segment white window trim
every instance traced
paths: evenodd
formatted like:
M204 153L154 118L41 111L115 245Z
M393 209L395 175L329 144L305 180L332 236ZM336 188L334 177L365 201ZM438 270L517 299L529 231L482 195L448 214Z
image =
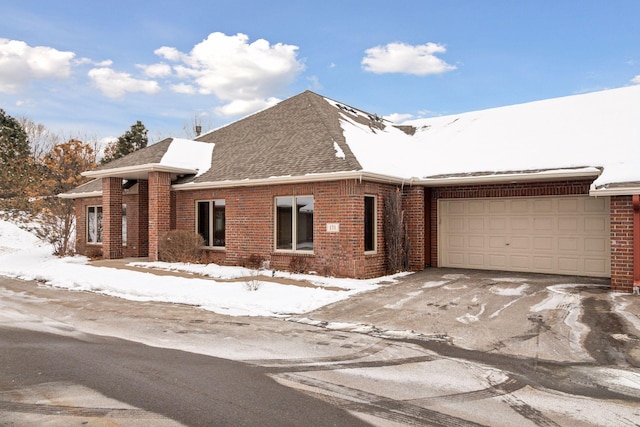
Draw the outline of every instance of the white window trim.
M196 218L195 225L195 231L198 235L198 203L209 203L209 216L208 220L209 226L209 232L210 240L213 244L214 240L214 224L215 220L214 216L215 214L214 209L216 202L225 205L225 233L226 231L226 203L225 199L204 199L200 200L195 200L195 214ZM226 237L224 246L209 244L211 245L203 245L202 248L207 249L211 249L226 250Z
M373 200L373 250L364 250L365 255L377 254L378 242L378 197L375 195L365 194L365 199L369 197L374 199ZM364 240L364 234L363 237Z
M314 249L309 250L301 249L297 249L297 210L293 208L297 205L296 199L300 198L309 197L313 199L315 204L315 199L314 195L310 194L308 195L284 196L274 196L274 215L273 219L274 229L273 228L274 234L273 238L274 246L274 251L278 253L304 254L313 256L315 248L315 211L314 214L314 223L313 227L314 237ZM292 200L292 233L291 237L292 249L278 249L277 246L278 242L277 211L277 199L283 199L288 198Z

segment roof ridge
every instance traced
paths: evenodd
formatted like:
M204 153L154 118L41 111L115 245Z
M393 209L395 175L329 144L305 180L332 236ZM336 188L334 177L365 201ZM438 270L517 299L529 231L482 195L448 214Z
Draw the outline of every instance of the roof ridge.
M343 132L338 135L337 136L330 125L327 122L323 109L320 107L319 102L324 102L330 107L328 102L329 98L323 96L315 93L307 89L303 94L307 94L314 95L309 98L311 104L316 113L327 132L332 138L334 143L338 144L339 148L345 153L345 159L348 157L356 163L358 170L362 170L363 168L360 162L351 150L349 145L347 142ZM337 118L340 121L340 112L336 110ZM339 103L339 101L331 100L332 102Z

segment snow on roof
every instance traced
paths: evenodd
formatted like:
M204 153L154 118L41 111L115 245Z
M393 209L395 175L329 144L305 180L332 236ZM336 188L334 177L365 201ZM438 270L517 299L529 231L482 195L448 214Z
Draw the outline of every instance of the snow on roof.
M410 135L395 127L387 124L383 130L356 122L343 113L341 123L347 143L365 171L406 178L423 178L440 175L480 172L498 172L589 167L602 167L603 172L594 183L599 186L614 183L640 182L640 85L622 88L441 117L415 120L404 123L416 127L415 135Z
M189 169L194 169L198 170L196 177L208 171L211 166L212 155L215 144L177 138L174 138L160 161L160 165Z

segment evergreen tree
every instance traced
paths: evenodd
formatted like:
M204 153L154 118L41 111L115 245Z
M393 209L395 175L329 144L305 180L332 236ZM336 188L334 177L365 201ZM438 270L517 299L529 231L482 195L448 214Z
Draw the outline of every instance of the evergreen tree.
M3 209L18 208L27 200L27 189L32 179L31 174L32 167L30 146L26 133L19 123L12 117L5 114L4 110L0 109L0 201Z
M101 164L105 164L111 161L125 156L135 151L146 147L148 142L148 132L144 125L141 121L137 121L131 128L122 135L115 141L111 143L106 147L104 155L101 161Z

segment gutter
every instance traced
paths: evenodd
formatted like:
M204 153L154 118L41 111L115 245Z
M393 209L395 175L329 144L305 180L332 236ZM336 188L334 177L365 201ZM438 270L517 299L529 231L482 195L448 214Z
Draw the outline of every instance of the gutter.
M195 174L199 173L197 169L187 168L183 168L174 166L164 165L160 163L151 163L142 165L130 166L101 170L94 170L81 173L82 176L94 178L116 177L120 178L124 178L138 174L144 174L152 172L163 172L186 175Z
M623 186L617 187L597 188L593 184L588 195L597 197L600 196L622 196L635 195L640 194L640 186L627 187Z
M526 181L547 181L567 179L592 178L598 177L601 173L601 169L594 167L586 167L577 169L558 169L542 171L523 172L513 173L499 173L487 175L471 175L433 178L422 178L416 183L430 187L441 186L468 185L503 183L516 183Z
M348 180L352 179L361 181L365 180L374 182L401 185L407 180L393 176L360 171L350 171L348 172L335 172L329 173L311 174L299 176L284 176L255 179L231 180L209 182L176 184L172 186L172 190L181 191L220 188L241 187L267 185L291 184L298 183L321 182L344 180Z

